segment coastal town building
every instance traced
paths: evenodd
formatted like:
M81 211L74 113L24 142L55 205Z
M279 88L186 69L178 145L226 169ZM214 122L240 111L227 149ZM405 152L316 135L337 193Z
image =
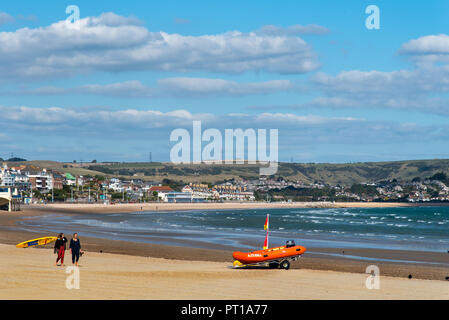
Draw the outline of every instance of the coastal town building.
M17 189L23 203L47 202L52 201L83 202L101 201L106 203L159 201L164 202L199 202L248 201L280 201L284 202L301 201L356 201L369 202L373 201L424 202L432 202L449 201L449 180L441 173L439 179L434 177L423 179L414 179L410 181L387 181L359 183L351 186L337 185L332 185L316 182L292 181L279 177L262 177L258 179L230 179L216 184L193 182L182 184L176 181L165 179L166 185L157 181L148 181L143 177L131 176L125 179L121 177L89 176L76 175L69 172L39 168L32 165L8 166L4 162L0 168L0 187L11 187Z
M167 186L153 186L149 188L148 191L150 197L155 193L156 193L158 198L162 201L167 202L167 194L174 191L171 187Z
M25 168L23 167L14 167L8 168L8 167L5 162L3 164L0 171L0 186L14 186L19 188L20 189L28 188L29 186L29 178L27 174L21 171Z
M76 184L76 176L75 178L72 174L68 173L65 173L65 184L69 186L75 186Z
M199 202L198 200L194 200L193 196L191 192L170 192L166 194L164 201L170 203L184 203Z
M48 173L46 169L43 169L43 170L34 174L30 174L28 177L31 184L31 186L34 190L38 190L40 192L47 192L53 189L53 179L52 174Z

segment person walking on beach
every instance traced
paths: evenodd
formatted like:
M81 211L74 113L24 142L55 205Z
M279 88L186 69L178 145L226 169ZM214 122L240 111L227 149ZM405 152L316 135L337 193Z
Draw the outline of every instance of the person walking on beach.
M60 233L57 240L56 240L54 248L54 253L57 253L57 258L55 264L56 267L59 260L61 261L61 265L64 266L64 257L66 248L66 244L68 241L66 237L65 237L63 233Z
M80 256L81 248L80 241L78 238L78 234L74 232L73 237L70 242L70 248L72 255L72 264L75 264L77 267L78 265L79 258Z

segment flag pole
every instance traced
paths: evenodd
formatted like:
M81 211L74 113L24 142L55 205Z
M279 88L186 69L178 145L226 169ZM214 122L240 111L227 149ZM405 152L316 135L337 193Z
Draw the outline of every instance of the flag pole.
M265 221L264 229L267 231L266 236L264 243L263 249L268 249L269 243L269 214L267 214L266 223Z
M269 246L269 214L267 214L267 249Z

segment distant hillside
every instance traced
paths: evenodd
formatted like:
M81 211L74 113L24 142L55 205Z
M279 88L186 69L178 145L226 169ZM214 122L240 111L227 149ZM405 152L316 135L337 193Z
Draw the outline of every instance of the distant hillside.
M230 179L257 179L259 175L259 165L213 165L209 164L193 165L176 165L169 163L65 163L50 161L27 161L25 162L8 162L9 165L24 165L34 168L44 168L58 170L64 172L69 172L75 175L102 175L108 177L119 176L125 178L138 177L145 180L160 181L164 179L179 180L186 182L200 182L215 183ZM397 179L399 181L409 181L416 177L423 179L431 176L438 172L443 172L449 175L449 159L440 160L418 160L387 162L377 162L334 164L322 163L318 164L280 163L276 176L291 180L299 180L309 183L315 182L332 184L349 185L356 183L366 183Z

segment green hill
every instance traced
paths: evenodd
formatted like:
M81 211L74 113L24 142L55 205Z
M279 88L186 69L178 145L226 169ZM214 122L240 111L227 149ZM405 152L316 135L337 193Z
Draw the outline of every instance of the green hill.
M145 180L160 181L167 179L188 182L200 182L215 183L230 179L259 179L259 165L243 165L229 164L211 165L213 164L177 165L170 163L146 163L142 162L134 163L63 163L51 161L27 161L25 162L8 162L9 165L24 165L68 172L75 175L102 175L108 177L121 177L125 178L138 177ZM318 182L334 185L351 185L355 183L366 183L397 179L399 181L409 181L416 177L427 178L438 172L444 172L449 175L449 159L437 159L433 160L416 160L385 162L371 162L338 164L324 163L280 163L276 177L282 177L289 180L299 180L308 183Z

